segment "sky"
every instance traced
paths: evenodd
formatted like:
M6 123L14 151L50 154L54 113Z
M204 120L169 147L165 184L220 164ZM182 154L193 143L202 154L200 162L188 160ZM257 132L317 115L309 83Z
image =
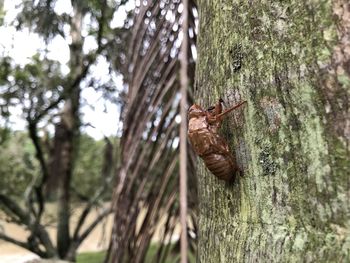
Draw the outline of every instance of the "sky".
M15 28L10 25L16 16L17 12L15 6L21 3L23 0L4 0L4 9L6 13L4 26L0 27L0 54L8 55L14 59L17 64L23 65L29 62L29 59L36 53L38 49L43 49L45 45L38 35L30 32L26 29L20 32L16 32ZM120 123L118 127L119 111L118 106L109 102L104 100L101 93L96 91L92 88L84 88L82 94L82 100L89 105L82 107L81 112L83 116L83 122L91 124L82 128L83 130L96 139L100 139L104 136L116 135L120 128ZM57 36L51 42L48 47L48 58L59 61L62 65L62 72L67 73L69 69L67 63L69 60L69 48L67 42L61 36ZM102 81L107 81L110 73L108 71L108 63L103 59L99 59L96 66L93 66L90 70L94 77ZM126 6L119 8L111 23L111 27L121 27L126 17L126 12L134 7L134 1L130 1ZM18 106L11 109L12 116L10 120L11 126L14 130L24 130L26 125L25 121L21 118L21 110ZM59 13L69 13L73 11L69 0L57 0L55 11ZM86 37L84 45L84 50L90 50L96 47L95 41L91 38ZM116 75L112 77L117 87L122 87L122 77Z

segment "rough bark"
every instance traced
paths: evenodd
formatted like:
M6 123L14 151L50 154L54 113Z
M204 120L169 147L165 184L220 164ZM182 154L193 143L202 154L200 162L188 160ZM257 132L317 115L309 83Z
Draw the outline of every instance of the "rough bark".
M200 25L198 43L199 58L196 73L196 100L204 106L212 105L221 96L229 106L241 100L248 100L247 106L231 116L222 129L222 134L229 140L232 151L236 154L244 173L244 177L237 177L235 183L230 185L217 179L201 164L198 172L200 205L198 262L346 262L350 260L350 164L350 114L349 110L350 78L350 8L347 0L329 0L273 2L265 1L235 1L212 0L200 2Z

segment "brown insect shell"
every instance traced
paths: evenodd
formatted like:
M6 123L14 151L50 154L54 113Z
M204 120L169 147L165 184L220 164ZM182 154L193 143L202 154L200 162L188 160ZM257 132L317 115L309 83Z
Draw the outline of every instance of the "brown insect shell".
M207 153L210 149L210 136L208 128L209 125L207 121L206 113L200 106L195 104L189 110L188 116L189 118L188 131L188 135L193 148L196 153L200 156L202 156Z
M218 133L223 117L217 118L216 115L222 112L222 108L217 108L218 104L213 111L204 111L199 105L193 104L189 110L188 115L189 120L188 129L188 136L194 150L203 160L207 168L216 176L220 179L228 181L232 180L235 170L237 170L235 159L229 150L228 144L226 142Z

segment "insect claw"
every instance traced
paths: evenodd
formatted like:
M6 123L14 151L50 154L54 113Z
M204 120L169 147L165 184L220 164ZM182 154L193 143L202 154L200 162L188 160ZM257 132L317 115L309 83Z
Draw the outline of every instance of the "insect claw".
M222 103L226 108L226 105L223 99L221 98L219 98L219 102Z

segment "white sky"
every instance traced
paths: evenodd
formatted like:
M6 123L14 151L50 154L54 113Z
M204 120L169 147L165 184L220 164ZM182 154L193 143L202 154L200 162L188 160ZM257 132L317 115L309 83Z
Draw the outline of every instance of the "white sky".
M14 7L22 2L22 0L5 0L4 7L6 14L4 26L0 27L0 55L8 55L14 59L17 64L26 64L37 51L44 48L44 42L35 34L30 32L26 29L20 32L16 32L15 28L10 25L17 13ZM83 128L87 133L97 139L101 139L104 135L108 136L117 134L118 128L119 111L117 105L104 101L101 93L97 92L92 88L87 88L83 87L82 98L91 106L86 106L82 107L81 111L83 115L83 122L91 124L94 128L90 126ZM67 63L69 59L69 49L67 41L59 35L52 40L48 47L49 52L48 57L53 60L57 60L63 65L62 69L63 73L67 73L68 69ZM98 64L90 69L94 77L102 81L109 78L108 64L104 59L99 59ZM134 1L130 1L125 7L121 7L115 15L111 23L111 27L118 27L122 26L126 17L126 12L134 7ZM10 111L13 115L10 120L13 128L17 130L25 128L26 123L21 117L21 108L14 108ZM56 12L61 13L72 13L72 8L69 0L57 0ZM95 48L96 44L92 38L85 38L84 50L90 50ZM117 87L122 87L122 76L112 76Z

